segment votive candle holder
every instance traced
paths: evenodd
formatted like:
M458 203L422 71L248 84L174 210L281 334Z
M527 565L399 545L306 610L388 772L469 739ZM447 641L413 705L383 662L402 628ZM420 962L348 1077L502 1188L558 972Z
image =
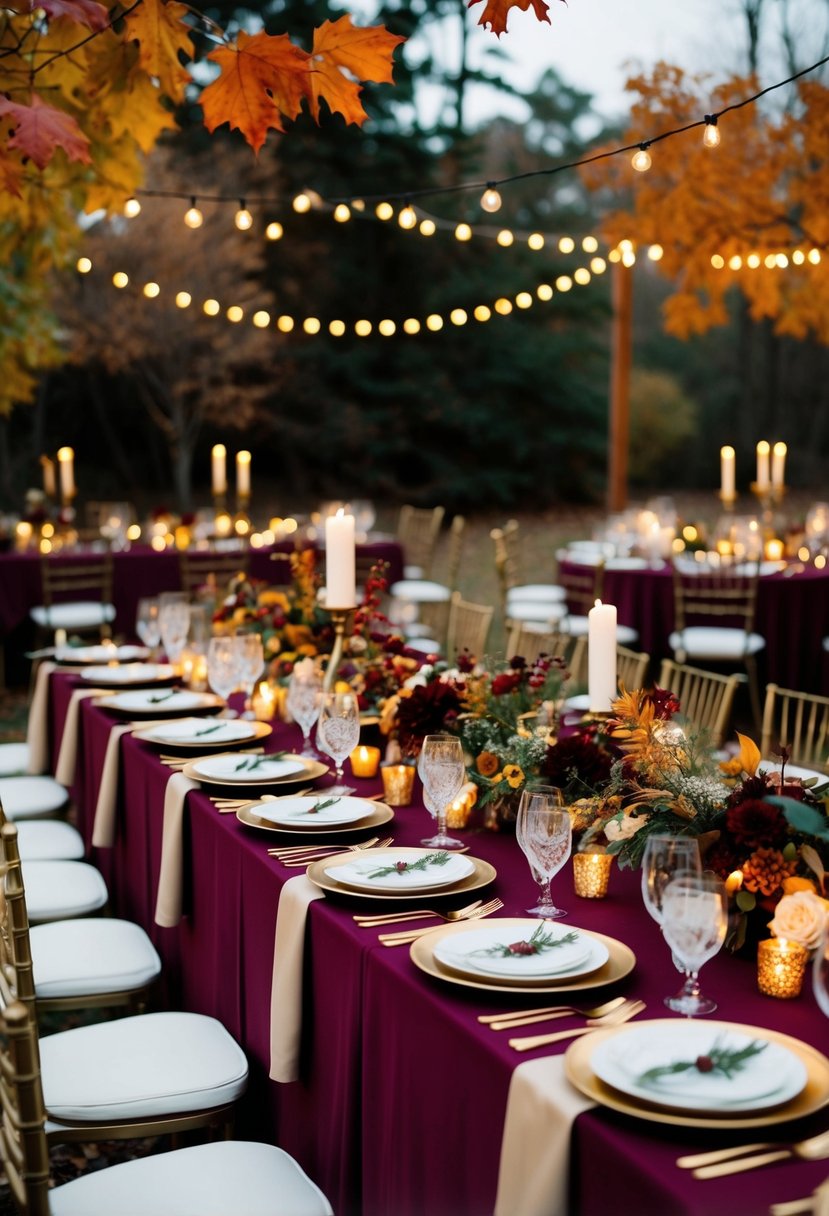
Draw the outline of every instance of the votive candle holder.
M809 953L805 947L796 942L786 939L773 937L758 943L757 968L758 989L761 993L780 999L795 999L800 994Z
M350 759L353 776L357 778L372 778L376 776L381 754L379 747L360 745L350 754Z
M576 895L583 898L596 899L605 898L608 892L609 878L614 855L606 853L592 853L586 852L574 854L573 861L574 890Z
M391 806L407 806L411 804L416 769L414 765L399 763L385 763L380 766L380 770L384 789L384 801Z

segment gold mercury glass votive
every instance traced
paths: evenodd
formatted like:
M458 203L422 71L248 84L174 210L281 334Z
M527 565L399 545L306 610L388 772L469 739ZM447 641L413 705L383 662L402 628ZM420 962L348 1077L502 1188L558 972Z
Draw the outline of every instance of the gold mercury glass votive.
M806 966L809 956L809 951L798 943L786 939L773 937L758 943L757 969L758 986L760 993L781 999L795 998L800 994Z
M380 770L382 778L384 791L384 799L387 805L394 806L407 806L411 804L416 769L414 765L392 763L380 765Z
M573 856L574 891L576 895L583 898L599 899L606 897L607 893L610 873L614 855L605 853L578 853Z

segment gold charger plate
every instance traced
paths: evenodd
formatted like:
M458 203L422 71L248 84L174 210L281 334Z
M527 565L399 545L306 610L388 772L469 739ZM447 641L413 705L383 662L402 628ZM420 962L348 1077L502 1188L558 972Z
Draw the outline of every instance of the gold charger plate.
M439 888L419 889L396 892L387 890L374 892L364 891L337 881L325 873L325 869L355 861L354 854L350 853L341 857L324 858L312 863L307 870L307 876L316 886L325 891L362 900L411 901L431 900L476 890L491 883L497 875L495 868L486 861L470 856L473 867L472 873L454 883ZM396 854L405 850L396 848L392 850L372 850L372 856L382 857L384 853L392 851ZM420 854L426 850L411 850Z
M446 937L472 931L482 927L474 919L462 924L446 925L412 943L410 953L412 960L419 969L445 982L488 992L503 992L513 994L560 994L583 991L612 984L628 975L636 964L635 954L627 945L608 936L579 928L580 933L598 940L608 949L609 958L600 968L582 976L562 977L558 982L504 983L501 977L493 976L493 983L483 977L476 979L449 969L434 958L433 947L436 942ZM497 923L526 926L526 918L502 918Z
M394 809L383 803L367 801L368 814L363 818L343 825L289 827L280 825L258 815L253 806L240 807L236 813L237 819L247 826L263 830L271 831L288 836L338 835L354 833L378 827L390 821L394 816Z
M277 778L253 778L246 780L230 780L226 777L218 777L206 776L198 771L197 762L190 762L183 767L182 771L186 777L203 785L237 789L242 789L246 787L263 788L270 786L284 786L312 781L329 772L328 766L314 760L298 755L291 755L291 759L302 763L302 771L293 772ZM227 756L227 752L217 753L215 758ZM212 755L199 758L202 760L213 759Z
M630 1027L622 1026L597 1030L572 1043L565 1053L565 1071L567 1078L581 1093L608 1108L646 1121L695 1128L736 1130L768 1126L796 1120L817 1112L829 1103L829 1059L816 1049L786 1034L760 1027L726 1022L705 1022L713 1031L728 1030L751 1036L764 1038L788 1049L803 1063L807 1073L807 1084L799 1094L782 1105L759 1112L735 1112L727 1116L720 1114L684 1114L681 1109L652 1105L628 1096L599 1080L592 1071L591 1062L592 1054L598 1044L615 1035L624 1035ZM653 1026L671 1025L681 1034L681 1019L654 1019Z
M216 741L210 734L205 738L180 739L159 737L156 733L156 725L133 733L136 739L172 750L203 750L205 746L220 746L225 751L246 747L270 735L274 729L269 723L255 721L246 724L251 727L252 733L244 737ZM210 719L205 719L206 725L210 724Z
M225 708L225 701L220 697L211 693L192 693L200 699L194 703L172 707L165 701L136 707L123 704L120 699L143 690L125 689L121 692L97 698L93 701L97 707L105 709L122 716L134 719L145 717L149 719L161 719L190 716L196 713L216 713ZM184 692L189 690L175 690Z

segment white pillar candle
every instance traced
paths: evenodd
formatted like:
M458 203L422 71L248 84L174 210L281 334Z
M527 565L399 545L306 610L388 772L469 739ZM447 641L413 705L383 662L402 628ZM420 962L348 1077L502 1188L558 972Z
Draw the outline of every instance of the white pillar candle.
M772 458L772 487L778 490L783 490L785 479L785 463L787 451L787 445L781 441L774 444Z
M720 452L721 462L721 495L723 499L733 499L735 495L735 451L733 447L727 445L722 447Z
M757 443L756 450L757 465L756 474L756 482L758 490L768 490L770 483L770 468L769 464L770 446L767 441L763 440Z
M244 450L240 450L236 456L236 486L237 494L242 497L249 498L251 491L251 452Z
M588 686L589 706L590 712L608 712L617 695L616 648L617 609L614 605L604 604L598 599L588 615L589 628L588 635Z
M61 447L57 454L59 466L61 495L65 499L69 499L74 496L76 491L74 479L74 450L70 447Z
M227 488L226 465L226 449L224 444L217 444L213 446L211 454L212 488L213 495L225 495Z
M326 557L326 607L331 608L353 607L355 601L356 579L355 538L355 520L353 515L345 514L341 507L335 515L327 518L325 522Z

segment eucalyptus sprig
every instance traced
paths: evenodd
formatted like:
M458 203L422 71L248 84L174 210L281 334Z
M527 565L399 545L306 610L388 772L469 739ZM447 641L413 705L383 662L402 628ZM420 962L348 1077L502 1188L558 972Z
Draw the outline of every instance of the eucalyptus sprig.
M337 804L341 799L338 797L333 797L316 803L307 810L307 814L314 814L326 809Z
M703 1074L719 1074L730 1080L745 1067L748 1062L765 1050L768 1045L765 1041L753 1040L741 1048L729 1048L722 1045L720 1040L716 1040L707 1054L701 1054L691 1061L680 1061L667 1065L654 1067L641 1074L638 1079L638 1083L645 1084L694 1069Z
M153 704L160 704L172 698L176 694L176 690L172 690L166 693L148 697L148 703Z
M450 854L446 852L428 853L413 863L402 860L388 866L382 867L366 876L370 879L387 876L394 873L401 874L416 872L421 872L431 866L443 867L450 861Z
M541 924L534 931L529 940L524 940L509 944L497 943L491 946L473 951L473 955L508 957L541 954L559 947L575 943L578 939L578 932L571 931L559 938Z
M263 765L267 763L281 759L286 755L285 751L275 753L265 754L259 756L246 758L236 765L234 771L237 772L244 770L248 773L255 771Z
M222 729L223 723L220 722L201 730L195 731L195 737L203 737L214 733Z

